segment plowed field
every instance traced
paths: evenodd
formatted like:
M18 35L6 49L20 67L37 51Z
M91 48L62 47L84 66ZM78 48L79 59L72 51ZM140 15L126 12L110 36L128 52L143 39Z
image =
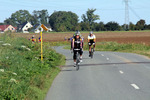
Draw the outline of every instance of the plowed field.
M136 43L140 44L138 43L146 44L150 45L150 31L139 31L135 32L130 31L126 32L106 32L94 33L96 36L97 42L113 41L115 41L119 43ZM64 41L65 41L65 37L67 42L69 37L70 38L73 34L74 33L72 33L43 33L43 41L48 42ZM21 33L23 34L17 34L17 36L19 36L24 37L28 39L32 37L32 35L36 36L34 37L38 39L38 37L41 35L39 34L31 34L27 33L25 34ZM88 33L82 33L81 31L81 33L84 38L85 42L87 42L87 39Z

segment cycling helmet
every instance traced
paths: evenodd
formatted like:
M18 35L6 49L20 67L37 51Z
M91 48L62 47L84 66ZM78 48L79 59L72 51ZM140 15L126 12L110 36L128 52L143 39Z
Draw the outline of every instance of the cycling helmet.
M75 35L80 35L80 32L78 30Z
M93 34L93 31L90 31L90 34Z

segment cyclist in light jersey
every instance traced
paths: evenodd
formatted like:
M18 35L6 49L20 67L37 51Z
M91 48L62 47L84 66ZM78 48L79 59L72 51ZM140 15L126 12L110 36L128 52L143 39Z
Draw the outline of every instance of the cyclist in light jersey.
M95 49L96 37L93 33L92 30L88 36L88 40L89 50L89 58L91 55L90 56L91 52L91 47L93 44L94 50L95 52Z

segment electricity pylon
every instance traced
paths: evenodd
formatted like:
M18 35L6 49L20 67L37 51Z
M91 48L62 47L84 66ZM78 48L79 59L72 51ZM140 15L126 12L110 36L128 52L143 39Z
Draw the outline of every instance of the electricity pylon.
M125 30L128 30L129 28L129 9L128 0L124 0L125 4L125 25L124 26Z

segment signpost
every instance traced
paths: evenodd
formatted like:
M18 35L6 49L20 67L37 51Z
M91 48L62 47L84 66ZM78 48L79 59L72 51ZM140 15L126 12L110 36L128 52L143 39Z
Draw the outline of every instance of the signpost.
M42 28L44 29L41 29L41 34L40 32L41 40L41 61L43 61L43 51L42 46L43 42L42 37L42 32L43 30L47 31L49 29L47 27L42 24L41 27Z

